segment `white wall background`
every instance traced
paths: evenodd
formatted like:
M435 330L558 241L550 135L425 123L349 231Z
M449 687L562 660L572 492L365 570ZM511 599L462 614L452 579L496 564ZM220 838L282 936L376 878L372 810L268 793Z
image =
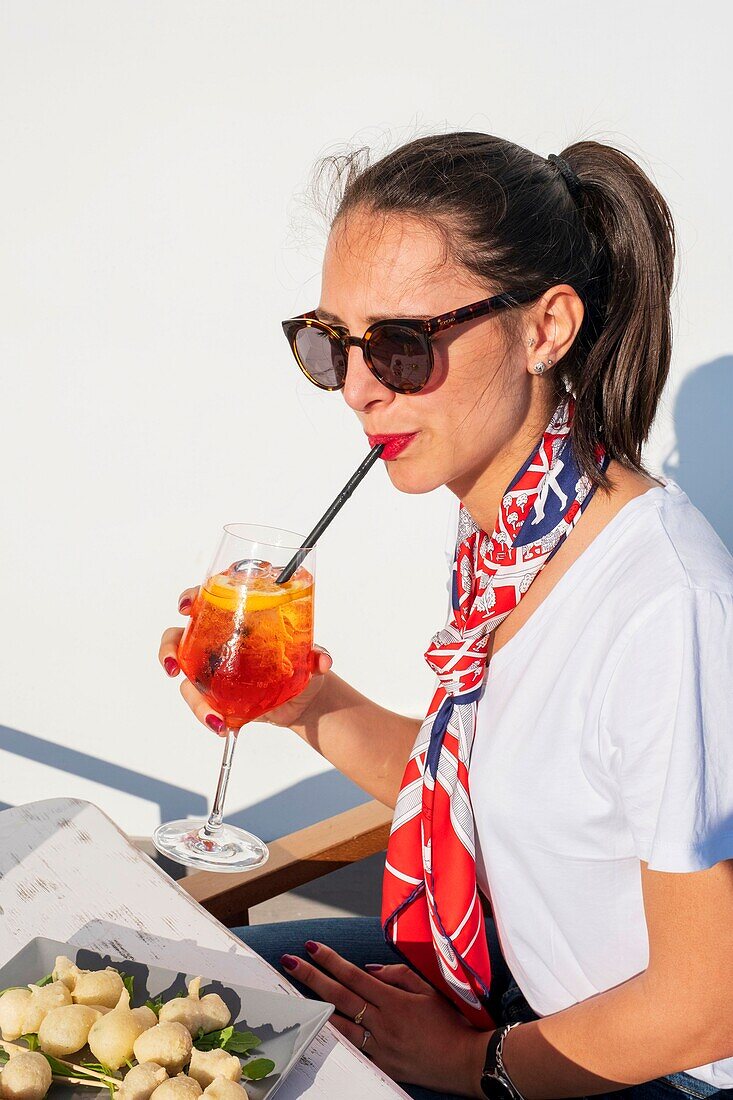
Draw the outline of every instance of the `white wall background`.
M733 545L729 441L733 394L730 326L731 256L729 100L730 5L635 2L418 0L255 4L232 0L5 0L0 5L0 325L2 489L0 564L0 803L12 804L63 793L92 798L132 834L148 833L163 816L201 810L213 794L220 744L198 726L155 661L160 632L175 621L178 592L201 578L223 523L242 519L307 531L367 452L357 420L338 395L322 395L297 374L279 320L317 305L324 234L300 199L318 156L357 141L383 149L421 133L456 128L496 132L545 155L585 136L618 144L640 160L671 203L681 243L673 372L646 459L653 468L677 479ZM433 680L421 656L446 607L443 547L450 496L400 496L379 463L330 529L319 550L317 639L332 651L337 672L388 706L416 715L424 713ZM240 741L229 814L272 836L353 804L362 796L292 734L254 725Z

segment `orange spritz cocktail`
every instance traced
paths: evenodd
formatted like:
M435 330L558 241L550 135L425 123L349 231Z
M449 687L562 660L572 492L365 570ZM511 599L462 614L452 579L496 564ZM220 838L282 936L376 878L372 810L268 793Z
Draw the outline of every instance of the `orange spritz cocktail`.
M191 611L191 618L178 648L178 659L185 675L225 719L228 729L236 730L300 693L308 683L313 636L314 577L302 564L283 585L274 583L282 569L265 561L249 559L233 563L225 570L211 576L200 588Z

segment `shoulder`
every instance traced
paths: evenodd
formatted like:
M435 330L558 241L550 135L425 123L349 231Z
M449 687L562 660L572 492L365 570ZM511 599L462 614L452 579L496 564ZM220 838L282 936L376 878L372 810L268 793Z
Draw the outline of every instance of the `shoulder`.
M615 592L615 601L619 614L617 638L621 646L646 623L647 631L669 617L678 619L686 607L711 607L717 600L721 607L728 607L733 596L733 557L709 521L674 480L664 479L665 483L633 499L619 515L615 529L596 568L604 574L602 586L608 595Z
M733 558L711 524L677 483L667 478L662 487L639 498L615 541L609 567L617 576L612 602L616 629L610 632L603 716L611 726L630 735L644 724L651 730L663 724L670 733L672 713L685 712L687 727L692 728L691 714L717 710L714 725L733 723L729 685L733 667Z

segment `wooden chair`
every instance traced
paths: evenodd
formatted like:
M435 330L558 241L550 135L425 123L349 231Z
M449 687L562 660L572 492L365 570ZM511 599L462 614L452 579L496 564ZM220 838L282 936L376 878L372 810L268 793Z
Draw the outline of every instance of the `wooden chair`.
M210 872L197 872L181 879L179 884L196 900L228 928L248 924L251 907L340 868L386 850L394 810L374 800L268 843L270 858L262 867L239 874L221 874Z

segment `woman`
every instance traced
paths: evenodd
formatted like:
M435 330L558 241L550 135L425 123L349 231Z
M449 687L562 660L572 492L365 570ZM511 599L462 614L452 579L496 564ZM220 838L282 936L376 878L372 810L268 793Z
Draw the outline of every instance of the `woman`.
M382 918L287 923L243 929L238 933L307 993L335 1003L334 1025L414 1097L498 1096L511 1097L733 1095L733 558L676 482L651 476L639 458L663 390L670 362L674 232L667 203L634 161L614 148L587 140L547 159L502 139L478 133L454 133L415 140L369 166L354 157L337 166L342 187L325 254L320 307L283 325L301 369L321 388L341 390L372 444L390 436L382 456L398 491L421 494L446 484L460 503L450 582L451 614L425 654L439 681L425 723L391 713L337 677L325 649L314 650L314 676L304 692L262 719L292 729L369 794L396 809L385 873ZM223 724L188 681L180 691L198 718L219 733ZM164 633L159 659L174 676L180 629Z

